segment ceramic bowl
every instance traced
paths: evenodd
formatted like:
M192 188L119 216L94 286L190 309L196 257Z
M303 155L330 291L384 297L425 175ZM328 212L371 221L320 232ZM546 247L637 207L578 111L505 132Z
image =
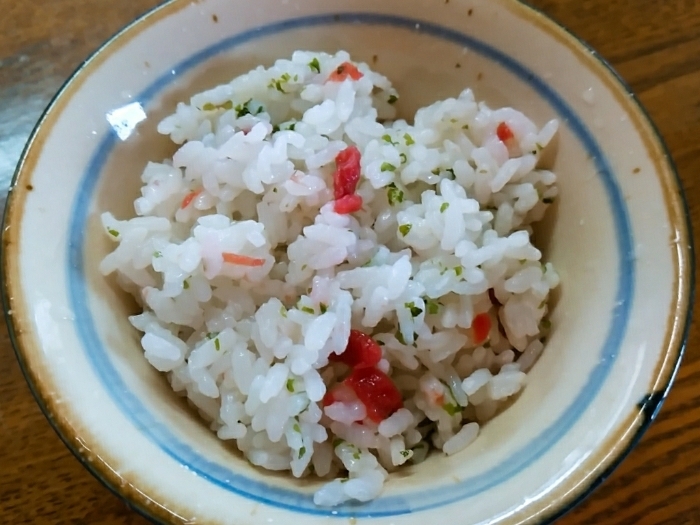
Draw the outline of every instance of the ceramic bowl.
M90 471L137 510L156 521L173 523L292 524L372 523L379 525L414 525L428 522L509 524L545 522L563 514L610 473L654 418L669 388L682 355L690 311L693 270L691 237L679 184L670 160L651 123L624 85L592 51L540 13L513 0L174 0L147 14L113 38L79 69L56 97L33 134L19 166L5 216L3 263L5 308L17 355L40 405L64 441ZM387 75L402 94L398 112L407 116L420 106L472 87L480 99L521 109L541 125L555 116L562 124L551 165L559 176L560 198L537 233L540 244L560 272L562 282L552 315L552 334L522 396L484 428L475 444L452 458L437 455L390 478L381 497L366 505L346 505L331 510L314 507L311 495L318 484L257 470L209 430L144 360L137 335L126 320L135 305L97 270L108 248L97 219L106 209L121 217L132 213L143 165L173 153L168 141L156 133L156 123L189 95L302 48L332 52L342 48Z

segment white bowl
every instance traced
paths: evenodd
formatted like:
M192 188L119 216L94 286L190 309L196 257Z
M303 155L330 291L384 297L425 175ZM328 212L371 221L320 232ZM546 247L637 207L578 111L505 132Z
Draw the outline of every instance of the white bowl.
M58 95L35 130L18 169L5 216L3 264L5 304L17 354L40 405L65 442L98 478L142 513L159 521L177 523L333 523L344 516L355 523L414 525L436 518L443 522L508 524L546 521L562 514L604 479L641 436L663 401L681 358L690 309L693 274L691 235L677 179L667 154L648 119L623 84L594 53L538 12L512 0L437 1L417 0L199 0L174 0L146 15L112 39L79 70ZM300 48L333 51L343 48L391 78L402 95L399 111L406 116L420 106L472 86L478 96L495 105L516 105L541 124L555 116L563 123L553 161L562 196L538 234L547 256L561 272L562 285L552 316L553 333L523 395L484 428L475 444L454 457L436 457L391 477L382 496L369 504L322 509L312 505L314 482L258 471L222 442L171 392L163 378L144 361L137 334L125 318L133 304L96 267L109 247L99 232L98 214L107 210L123 217L131 212L144 162L171 154L167 141L154 131L158 121L173 110L176 101Z

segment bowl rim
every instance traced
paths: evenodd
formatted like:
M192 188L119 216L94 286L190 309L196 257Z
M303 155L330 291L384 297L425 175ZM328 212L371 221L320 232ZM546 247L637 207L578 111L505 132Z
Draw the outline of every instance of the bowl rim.
M651 424L657 417L675 379L685 351L692 319L695 294L695 252L691 218L681 179L667 145L648 112L627 83L605 58L599 55L589 44L538 8L523 0L500 0L507 8L520 9L537 25L545 26L560 40L568 41L572 47L591 55L609 84L628 98L640 124L647 127L650 144L660 150L661 158L655 161L657 166L664 165L671 176L667 184L675 190L671 203L679 207L677 221L672 223L680 230L683 247L675 265L683 282L678 284L671 310L682 316L683 323L674 323L667 329L664 346L651 382L653 389L637 406L636 416L629 419L628 428L612 437L613 442L625 445L611 457L602 458L594 468L594 475L558 501L554 508L541 514L540 523L552 523L578 505L606 480L638 443ZM21 342L24 329L11 312L16 298L12 296L9 261L12 257L10 246L16 244L18 226L13 226L21 216L24 192L14 191L18 184L32 172L33 164L31 157L41 151L45 126L54 115L59 115L69 92L78 88L92 71L110 57L113 52L147 28L151 19L155 22L188 6L187 0L169 0L145 12L116 32L80 63L52 98L33 129L20 157L12 179L3 217L3 240L1 250L0 292L11 343L23 375L39 407L63 443L87 470L130 508L153 523L170 523L173 518L182 518L168 509L158 505L110 468L108 462L100 458L89 458L80 452L80 439L70 422L54 410L52 397L41 380L40 375L29 367Z
M632 435L626 445L579 493L574 495L558 509L554 509L541 523L550 524L567 514L589 497L620 465L638 444L657 417L674 383L686 351L689 333L693 319L696 288L696 260L692 221L683 183L670 150L658 127L648 111L629 84L606 58L602 56L585 40L539 8L533 5L527 0L513 0L547 20L566 37L588 51L591 55L628 97L644 124L649 128L651 136L661 150L677 190L677 196L681 209L681 225L685 228L687 253L687 266L680 269L680 275L687 274L687 286L685 290L679 285L677 303L685 314L684 325L675 335L677 353L664 383L663 366L654 373L655 389L651 392L637 405L638 413L642 418L642 423ZM666 354L673 354L673 334L667 340ZM685 301L685 309L681 308Z

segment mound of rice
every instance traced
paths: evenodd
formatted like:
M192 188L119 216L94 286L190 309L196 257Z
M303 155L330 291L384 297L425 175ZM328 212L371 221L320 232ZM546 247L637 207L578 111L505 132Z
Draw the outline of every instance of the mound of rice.
M232 440L251 463L270 470L290 470L295 477L313 475L330 479L315 495L316 504L329 507L349 500L368 501L378 496L389 473L405 464L419 464L433 447L448 455L461 451L476 439L481 424L494 416L506 400L524 388L528 372L543 349L549 291L558 285L558 275L531 242L531 224L541 218L557 193L554 174L538 167L539 156L558 128L555 120L540 128L514 108L492 109L476 101L470 90L417 111L413 123L394 119L398 94L387 79L343 52L332 55L299 51L268 69L261 67L182 103L157 128L181 146L172 159L146 165L135 217L121 220L106 212L101 221L117 248L103 259L100 270L106 275L116 272L119 283L139 300L144 312L129 319L141 333L145 359L166 375L175 392L187 397L222 440ZM382 355L370 371L402 396L378 420L375 403L387 401L347 387L348 365L341 361L352 330L369 335ZM354 194L359 209L338 213L334 184L337 157L353 145L360 154L361 175Z

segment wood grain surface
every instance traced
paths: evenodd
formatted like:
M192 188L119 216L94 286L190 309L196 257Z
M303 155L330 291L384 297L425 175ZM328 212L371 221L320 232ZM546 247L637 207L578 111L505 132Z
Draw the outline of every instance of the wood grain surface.
M529 0L597 49L633 88L662 133L677 164L689 203L693 223L700 232L700 0ZM81 61L119 28L159 2L155 0L0 0L0 194L4 195L21 150L33 126L54 93ZM4 325L0 329L0 522L6 524L37 523L134 525L147 523L95 480L68 451L43 417L22 377ZM659 417L637 447L605 483L582 504L558 522L564 524L700 524L700 332L695 324L691 329L686 354L675 385Z

